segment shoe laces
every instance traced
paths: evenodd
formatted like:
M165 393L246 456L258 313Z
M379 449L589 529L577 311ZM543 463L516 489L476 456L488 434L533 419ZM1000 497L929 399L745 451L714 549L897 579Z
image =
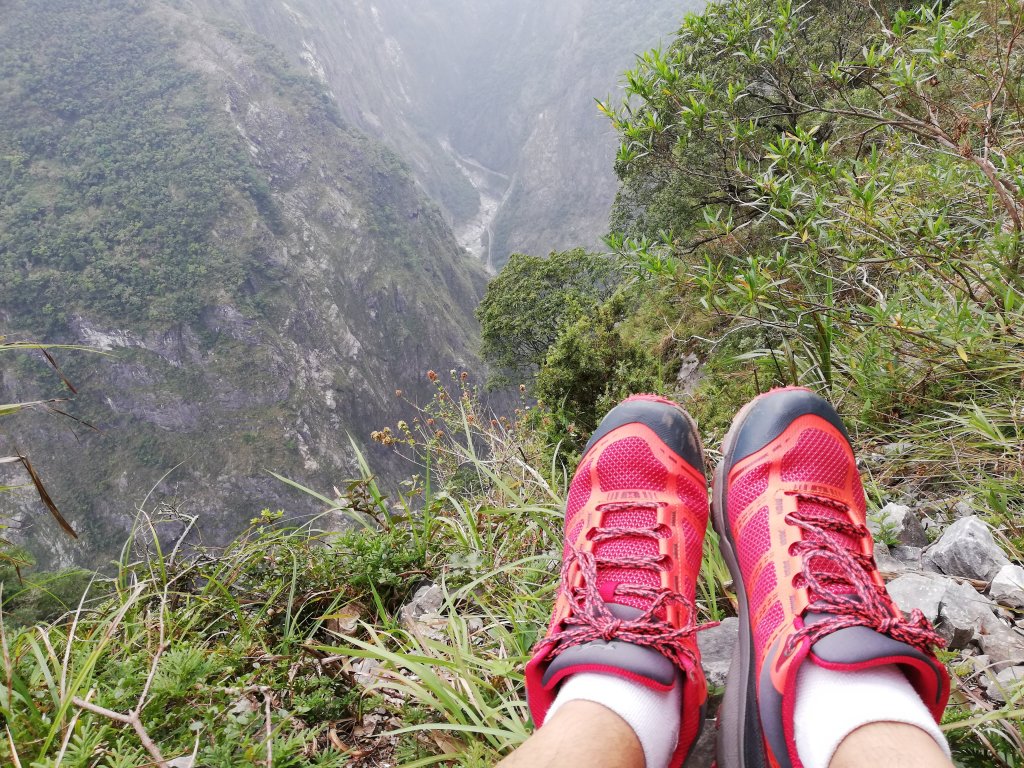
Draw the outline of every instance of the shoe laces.
M931 646L944 647L945 641L934 630L922 612L915 608L906 620L897 610L894 614L891 600L884 588L873 581L871 575L875 570L874 558L861 552L853 552L837 540L838 536L858 538L871 535L867 527L850 522L848 505L834 499L807 493L795 493L796 500L830 508L843 514L837 517L815 514L806 509L800 509L787 515L785 521L803 530L803 539L790 547L791 554L802 556L802 576L806 586L815 598L808 607L811 611L829 614L829 618L803 627L789 637L783 652L789 656L806 637L811 645L823 637L841 629L854 626L866 626L930 654ZM816 566L819 562L829 564L827 570Z
M717 622L696 626L694 605L682 594L669 588L620 583L615 586L613 596L631 596L650 601L648 607L634 619L620 619L609 610L598 588L598 568L631 568L659 572L664 569L665 555L643 556L598 557L591 552L572 547L563 562L560 582L570 591L573 609L563 621L561 629L543 641L542 645L547 645L546 658L551 659L570 648L591 642L616 640L655 649L682 669L691 670L699 666L696 656L685 640L692 638L695 632L717 626ZM660 540L661 524L650 527L592 527L587 538L594 544L625 536ZM681 627L675 627L659 617L669 605L679 605L683 610L687 622ZM612 504L599 505L598 511L635 510L657 510L662 504ZM569 586L569 572L574 563L579 565L581 584Z

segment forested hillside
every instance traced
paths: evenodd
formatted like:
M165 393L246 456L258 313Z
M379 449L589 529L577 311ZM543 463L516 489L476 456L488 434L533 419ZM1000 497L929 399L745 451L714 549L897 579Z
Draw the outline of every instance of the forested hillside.
M396 413L395 389L424 392L418 373L430 367L472 366L475 356L473 308L483 286L483 269L461 251L435 205L424 198L395 154L346 125L324 88L259 39L206 22L172 3L108 0L87 6L74 2L28 2L11 8L0 20L0 329L13 338L90 346L95 352L56 352L67 378L82 391L72 410L81 423L35 419L10 424L5 447L27 445L54 498L83 535L73 550L42 532L21 532L43 561L101 565L117 553L137 505L154 486L153 504L165 504L170 532L182 529L181 516L201 515L200 529L215 540L236 533L263 503L308 510L310 505L268 474L268 468L298 480L343 483L357 471L347 431L370 452L369 431ZM69 394L41 358L7 356L3 366L4 401L25 401ZM26 525L39 502L29 493L3 496L5 516ZM383 451L378 457L384 471L393 464Z
M229 548L169 552L139 535L126 548L116 576L83 589L65 579L25 585L6 598L0 709L9 733L0 750L25 765L86 765L489 766L513 750L532 732L523 687L523 667L547 624L560 573L566 488L589 430L610 406L629 391L655 391L678 399L699 421L709 468L718 462L721 437L736 410L753 395L779 385L806 385L834 401L850 429L865 488L876 561L897 606L933 621L955 688L941 725L958 766L1024 766L1024 373L1022 245L1024 226L1024 4L1016 0L963 0L941 3L727 0L683 19L667 45L644 54L625 76L626 92L600 105L621 143L614 166L620 182L606 254L576 247L550 256L514 255L478 306L485 358L520 390L511 413L491 413L481 403L478 377L458 369L418 373L431 397L421 409L407 402L371 436L380 449L415 462L408 481L388 494L369 475L341 490L318 485L324 512L344 515L354 526L341 534L316 521L298 528L267 508ZM713 533L708 533L696 593L698 621L721 623L698 634L713 716L736 643L737 593ZM713 764L714 720L708 720L690 768Z

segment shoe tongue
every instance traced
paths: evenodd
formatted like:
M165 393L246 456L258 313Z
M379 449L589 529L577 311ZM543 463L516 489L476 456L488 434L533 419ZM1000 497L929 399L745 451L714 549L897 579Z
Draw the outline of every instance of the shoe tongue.
M798 503L798 511L803 519L808 521L831 520L848 524L852 522L848 514L840 509L822 503L801 499ZM804 540L812 542L826 540L845 551L856 553L861 551L861 537L846 534L824 526L818 526L820 532L804 533ZM843 576L844 582L861 577L861 573L850 573L848 564L834 557L822 556L811 557L810 565L812 572L820 578L824 576ZM830 590L835 594L851 594L856 591L845 583L830 585ZM812 593L811 602L816 598ZM861 570L859 563L856 570Z
M593 551L595 556L605 562L598 569L597 587L604 600L643 611L650 607L652 599L629 595L618 595L613 592L619 584L657 588L661 586L660 576L655 571L628 565L630 559L643 558L657 558L659 554L659 544L652 539L625 534L596 543ZM657 525L657 513L654 508L640 506L609 510L603 514L602 528L653 530Z

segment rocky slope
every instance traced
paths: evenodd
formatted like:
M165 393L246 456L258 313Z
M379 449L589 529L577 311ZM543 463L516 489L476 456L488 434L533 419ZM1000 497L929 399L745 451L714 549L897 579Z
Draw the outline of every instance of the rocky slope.
M265 472L268 467L325 491L356 474L346 431L365 447L370 430L395 418L396 388L424 396L426 368L476 367L474 309L484 285L484 270L460 248L436 206L426 199L397 155L345 123L324 90L253 35L206 20L191 6L175 2L107 0L86 11L69 2L23 4L0 19L0 200L1 333L88 345L108 354L58 353L66 373L81 391L73 411L100 431L36 418L5 424L1 449L19 446L31 455L62 509L83 536L75 544L57 539L38 516L38 503L29 493L0 495L0 516L21 526L39 518L40 527L20 531L46 565L104 563L118 551L137 504L154 487L148 506L171 520L169 531L196 513L207 540L232 535L264 505L300 511L311 505ZM60 394L40 360L4 360L0 402ZM386 452L370 460L386 473L393 458Z

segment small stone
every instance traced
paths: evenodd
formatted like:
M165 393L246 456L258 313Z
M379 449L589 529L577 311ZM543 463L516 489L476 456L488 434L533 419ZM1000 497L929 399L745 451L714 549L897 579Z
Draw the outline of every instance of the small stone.
M993 701L1004 702L1019 699L1024 683L1024 666L1011 666L990 677L986 689L988 695Z
M986 581L990 581L1009 560L997 545L987 524L975 515L958 520L948 527L945 532L925 553L923 562L933 564L944 574Z
M884 543L875 542L874 547L874 558L879 572L886 576L898 574L906 570L906 565L891 555L888 547Z
M921 565L921 560L923 551L921 547L902 545L890 548L890 553L893 557L911 568L919 569Z
M973 515L974 511L973 505L970 500L960 500L953 505L953 512L955 517L959 519Z
M920 520L909 506L893 503L888 503L877 513L871 516L868 522L868 527L877 540L880 536L886 542L893 540L902 545L923 547L928 545L929 540Z
M990 657L984 654L980 654L970 658L970 662L974 668L975 674L985 674L991 665L991 661Z
M677 375L677 384L679 389L682 394L689 395L693 394L704 377L701 363L695 354L690 353L681 357L681 366Z
M989 590L989 596L998 603L1015 608L1024 608L1024 568L1010 563L1001 568L992 580Z
M709 687L720 687L724 686L738 638L739 620L735 617L729 617L722 620L718 626L697 633L698 646L700 651L702 664Z
M400 609L400 619L404 627L415 635L421 635L438 640L442 639L447 621L441 612L445 602L444 592L439 584L428 584L420 587L416 592L411 600Z
M886 444L881 447L882 453L889 457L903 456L912 452L915 446L912 442L905 441Z
M942 599L949 584L948 580L941 577L930 576L922 573L907 573L888 583L887 590L896 605L902 611L909 614L913 609L919 609L929 621L934 623L939 615Z

